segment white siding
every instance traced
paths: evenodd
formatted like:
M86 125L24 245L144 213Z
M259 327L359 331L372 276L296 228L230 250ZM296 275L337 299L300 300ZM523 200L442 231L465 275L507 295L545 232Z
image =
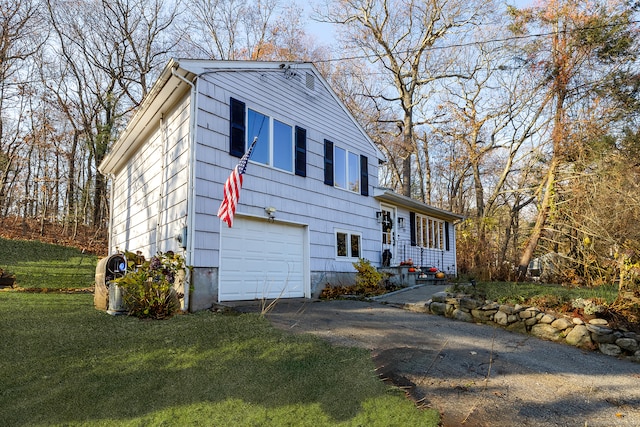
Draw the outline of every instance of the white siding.
M112 238L111 251L120 250L141 251L147 258L160 251L179 250L175 237L186 224L188 184L189 110L188 98L172 109L165 119L165 130L159 121L146 137L146 141L127 163L126 167L119 171L112 182L113 187ZM161 155L165 153L164 163Z
M308 225L309 229L311 253L310 266L312 271L354 271L351 261L335 260L335 230L339 229L362 234L363 257L379 263L380 249L375 212L379 204L371 197L324 185L324 140L329 139L336 145L368 158L368 166L370 194L377 181L377 158L374 150L347 114L323 86L318 83L313 97L304 88L304 83L295 79L285 79L283 71L268 72L227 73L223 72L208 75L199 81L196 181L196 232L199 237L205 233L208 238L197 238L193 266L217 266L219 243L213 233L219 232L220 222L216 215L223 193L223 183L239 160L229 155L229 98L233 97L243 101L248 107L293 126L299 126L307 130L307 177L302 177L253 162L248 164L237 212L264 217L264 207L275 206L277 219Z

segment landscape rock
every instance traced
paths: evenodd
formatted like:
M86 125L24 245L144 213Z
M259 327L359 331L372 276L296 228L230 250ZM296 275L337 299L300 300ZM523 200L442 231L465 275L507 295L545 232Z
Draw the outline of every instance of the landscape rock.
M625 350L627 350L633 352L637 351L640 348L637 341L635 339L631 338L620 338L615 341L615 344Z
M438 292L432 295L432 301L435 302L441 303L445 303L447 299L448 299L450 295L446 292Z
M540 319L539 320L540 323L549 324L550 324L557 319L553 316L552 315L543 313Z
M578 347L589 347L593 345L590 334L586 326L582 325L576 325L567 335L565 339L568 344Z
M606 355L613 356L618 356L622 353L622 349L618 346L614 344L602 343L601 342L598 346L600 351L601 352Z
M447 304L443 302L439 302L434 299L434 301L429 305L430 310L433 314L440 315L445 315L446 311L446 308Z
M591 332L598 335L607 335L612 333L613 331L611 328L603 326L594 325L590 323L586 325L586 326L590 332Z
M488 301L482 302L462 294L454 296L446 292L440 292L433 295L431 301L406 306L407 310L428 312L467 322L477 322L504 328L510 331L524 334L528 333L542 339L558 342L564 342L570 345L586 349L593 349L597 347L601 353L611 356L624 356L629 359L640 363L640 334L624 329L614 329L610 327L605 319L591 319L588 323L577 317L557 317L551 314L540 311L537 307L515 306Z
M460 308L461 308L469 310L475 309L481 306L481 302L478 301L474 299L468 298L464 298L464 297L460 299Z
M507 314L513 314L515 313L515 309L514 307L509 305L504 304L499 306L499 311Z
M482 310L499 310L500 306L501 305L495 302L491 302L482 306Z
M550 325L559 330L564 330L572 326L573 326L573 322L572 322L566 318L559 318L552 322Z
M487 311L480 309L475 309L471 310L471 312L472 317L479 320L482 322L484 322L492 320L494 315L496 311L491 310Z
M508 325L508 314L507 314L501 310L497 312L496 312L494 316L494 322L500 325Z
M508 325L506 329L512 332L520 333L524 333L523 334L527 332L527 329L525 323L521 321L517 321Z
M452 314L453 318L462 321L469 322L473 321L473 318L471 314L465 311L459 309L455 309Z
M540 338L553 341L558 341L562 340L562 337L560 331L549 324L545 323L539 323L532 326L531 330L531 334Z

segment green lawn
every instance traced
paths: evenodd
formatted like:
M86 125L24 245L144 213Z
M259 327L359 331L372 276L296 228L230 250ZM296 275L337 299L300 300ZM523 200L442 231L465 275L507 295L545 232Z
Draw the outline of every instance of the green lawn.
M16 279L16 285L25 288L47 288L51 289L92 287L94 283L96 266L99 258L95 255L84 253L79 249L38 242L39 241L12 240L0 238L0 268L15 275Z
M478 282L475 290L488 300L512 304L532 304L553 308L569 304L577 298L601 300L609 304L615 301L618 290L616 285L604 285L592 288L586 288L564 287L559 285L523 282L518 283L514 282ZM469 291L468 287L464 290Z
M378 379L368 353L360 349L336 347L311 336L295 336L275 329L256 314L224 315L205 311L160 321L144 321L124 316L113 317L92 308L92 294L37 294L0 291L0 424L4 426L101 425L306 426L437 426L439 417L437 411L416 409L401 391L389 387Z

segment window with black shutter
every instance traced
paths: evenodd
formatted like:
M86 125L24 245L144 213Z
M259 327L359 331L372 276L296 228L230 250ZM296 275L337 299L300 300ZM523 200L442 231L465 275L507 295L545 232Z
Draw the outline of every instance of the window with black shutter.
M445 233L445 249L446 251L450 251L450 232L449 230L450 224L449 222L445 222L445 229L444 227Z
M246 138L245 133L245 116L246 112L245 107L245 103L236 99L232 98L230 100L230 145L229 152L232 156L241 157L244 155Z
M295 128L295 174L306 178L306 130L297 126Z
M325 139L324 144L324 184L332 186L334 185L334 181L333 160L334 146L333 142Z
M362 154L360 157L360 181L361 179L360 185L361 195L365 196L369 196L368 189L368 158Z
M410 212L410 232L411 246L416 246L416 216L414 212Z

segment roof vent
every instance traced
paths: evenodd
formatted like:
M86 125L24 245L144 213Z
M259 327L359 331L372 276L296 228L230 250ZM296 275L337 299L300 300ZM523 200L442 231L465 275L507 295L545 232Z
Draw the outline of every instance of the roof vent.
M312 73L308 72L306 74L306 80L305 82L307 90L311 91L312 93L315 89L315 77Z

